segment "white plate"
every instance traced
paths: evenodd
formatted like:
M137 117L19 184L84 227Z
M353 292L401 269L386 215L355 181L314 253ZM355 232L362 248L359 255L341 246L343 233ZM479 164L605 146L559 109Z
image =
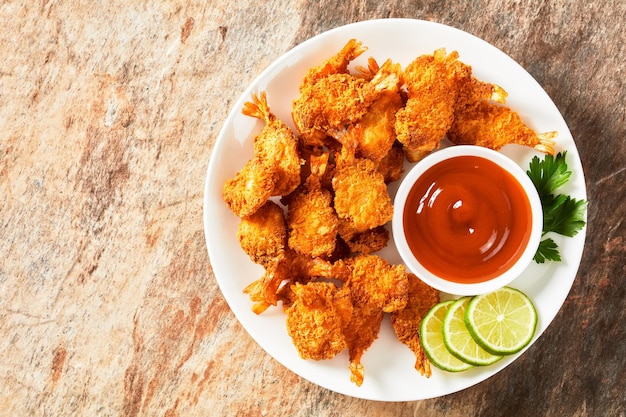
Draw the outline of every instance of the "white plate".
M434 368L431 378L422 377L413 367L415 359L412 352L396 339L388 319L384 321L379 337L362 358L366 375L361 388L351 382L346 352L328 361L307 361L300 358L286 331L285 316L281 308L271 308L257 317L251 310L252 303L242 291L245 286L262 275L262 268L254 264L240 248L236 233L239 220L222 201L222 188L225 181L234 176L251 156L253 136L262 129L262 122L241 114L242 105L256 92L266 91L270 110L292 127L291 114L292 100L296 98L301 80L307 69L320 64L341 48L351 37L360 40L369 50L353 63L364 66L368 57L373 55L380 63L389 58L405 66L420 54L430 53L441 47L459 52L460 60L472 66L476 78L501 85L509 94L507 102L537 132L558 130L557 151L567 150L567 162L574 175L562 191L578 198L586 198L584 178L578 152L567 126L555 105L541 87L522 67L501 51L475 36L447 26L425 21L405 19L387 19L360 22L337 28L305 41L276 60L253 82L235 104L218 137L209 164L205 186L204 207L204 227L211 264L222 293L235 315L246 330L266 352L295 373L318 385L349 396L384 401L405 401L432 398L455 392L477 384L502 370L523 352L504 359L494 365L457 374L444 372ZM564 260L558 263L532 264L512 285L528 294L536 304L539 316L538 328L533 342L542 334L558 312L569 292L576 275L583 249L586 228L573 238L555 237ZM518 146L506 146L503 151L526 169L535 151ZM380 253L391 262L401 263L393 242Z

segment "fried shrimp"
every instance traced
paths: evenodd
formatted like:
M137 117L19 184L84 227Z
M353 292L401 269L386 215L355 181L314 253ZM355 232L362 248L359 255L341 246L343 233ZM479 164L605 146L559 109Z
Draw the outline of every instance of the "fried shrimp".
M408 292L407 281L407 276L403 266L399 265L392 266L383 259L374 255L358 255L347 262L351 272L351 276L345 285L350 291L353 308L352 318L345 331L348 346L351 376L351 381L360 386L364 378L364 368L361 362L362 355L368 349L378 336L384 313L399 310L406 305Z
M352 253L369 254L380 250L387 246L390 237L389 232L383 225L357 234L353 234L349 240L346 243Z
M344 129L333 129L329 133L341 143L353 140L356 144L356 153L358 157L366 158L378 163L387 155L396 139L395 128L395 114L404 105L399 91L400 79L398 75L396 84L381 93L380 97L373 102L366 114L356 122ZM379 68L377 62L371 57L369 67L372 74L364 79L373 79L379 72L390 74L400 74L400 68L398 64L394 64L389 60L384 63L382 68Z
M480 101L492 101L497 103L504 104L509 94L501 87L497 85L481 81L473 76L468 76L461 83L455 103L454 108L455 115L462 112L476 103Z
M364 367L361 362L362 356L378 337L382 321L384 317L384 312L375 306L364 304L363 305L353 304L353 313L350 321L346 327L345 332L345 337L348 348L349 358L350 380L358 386L362 385L364 378Z
M397 112L395 127L398 140L405 146L408 159L412 162L419 160L427 153L440 147L440 143L453 123L454 107L462 80L468 76L469 68L458 61L458 54L455 50L447 56L444 48L436 50L433 55L422 55L417 58L404 69L403 79L407 89L408 100L405 106Z
M395 130L395 114L400 109L403 103L398 91L386 91L377 100L373 102L367 113L359 120L344 131L335 131L335 138L340 142L347 140L354 140L357 144L356 152L359 157L366 158L378 163L386 156L391 149L396 139Z
M348 73L348 67L351 62L367 50L367 48L363 46L361 42L354 39L350 39L339 52L320 65L309 69L303 79L301 85L300 90L305 89L315 84L321 79L333 74Z
M383 225L392 219L393 213L393 205L386 186L384 176L378 171L375 163L369 159L355 158L353 162L339 161L332 185L335 192L334 204L336 212L340 219L349 222L351 231L358 233Z
M324 173L327 163L328 155L324 154L321 158L311 157L312 172L308 179L290 197L287 218L289 233L288 244L290 248L298 252L312 257L329 256L334 252L336 244L338 224L339 220L332 205L333 198L330 192L321 186L321 177ZM317 162L318 158L326 162ZM317 168L320 164L325 168Z
M265 121L265 125L261 132L254 138L254 154L263 161L265 165L274 167L277 176L272 194L279 197L290 193L300 184L300 170L302 163L298 151L298 139L288 126L274 115L270 110L267 101L266 93L262 92L259 96L252 94L252 102L245 102L242 112L246 115Z
M467 107L462 111L457 113L453 124L448 134L448 138L455 144L469 144L482 146L497 150L508 144L516 144L531 147L548 154L554 154L554 142L557 132L549 132L538 134L524 123L518 114L508 107L491 103L486 101L477 101L474 105Z
M335 278L344 281L348 279L350 271L343 261L330 262L321 258L313 258L307 255L302 255L286 247L281 255L266 264L264 275L247 286L244 290L254 304L252 310L259 315L270 306L276 306L278 301L282 301L285 308L289 306L293 300L291 289L292 285L296 283L305 284L318 278Z
M351 275L346 285L351 289L353 302L357 305L362 305L366 304L374 306L385 312L391 312L399 310L406 306L408 299L408 282L407 273L403 265L392 265L378 255L359 255L346 261L351 270Z
M299 132L306 135L318 131L342 130L347 125L354 123L364 116L372 104L386 90L393 89L397 82L397 75L392 73L381 73L370 82L349 74L333 74L320 80L309 88L303 90L301 94L294 102L292 115L295 124Z
M439 292L423 282L413 274L408 274L408 300L406 306L401 309L391 313L391 322L395 332L399 340L410 348L414 352L416 359L415 368L422 376L431 377L431 372L430 363L422 348L419 336L420 325L423 318L431 307L439 302Z
M265 164L260 158L256 157L249 160L240 171L236 174L234 178L227 180L223 188L223 199L236 216L243 217L251 215L268 201L273 192L278 176L274 168Z
M234 177L226 182L223 188L223 199L231 210L239 217L250 216L258 209L272 196L281 196L291 192L300 184L300 169L302 162L299 157L297 137L286 125L270 112L265 93L261 93L260 97L253 95L253 102L245 102L242 113L265 121L266 125L254 139L254 155Z
M322 360L332 358L348 347L347 346L344 330L352 318L353 313L349 290L345 288L338 289L334 284L326 282L312 282L305 285L297 283L292 288L295 298L292 305L287 309L287 330L300 356L304 359Z
M283 254L287 243L287 227L284 215L283 210L279 205L269 200L254 213L241 219L238 228L238 237L241 247L250 257L253 262L267 267Z
M503 88L497 85L481 81L472 76L465 79L461 86L455 105L453 122L448 133L448 138L455 144L469 144L482 146L497 150L508 144L516 144L531 147L548 154L554 154L554 142L557 132L549 132L538 134L524 123L516 112L505 105L508 94Z

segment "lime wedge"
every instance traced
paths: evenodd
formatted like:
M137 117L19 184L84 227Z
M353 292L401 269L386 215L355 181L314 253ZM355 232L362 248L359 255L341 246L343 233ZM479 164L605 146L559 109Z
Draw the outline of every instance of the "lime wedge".
M443 370L450 372L459 372L472 368L472 365L460 360L449 352L443 341L442 326L444 318L449 308L454 302L454 300L449 300L437 304L431 308L422 320L420 328L420 338L424 351L433 365Z
M529 344L535 334L538 318L536 310L531 300L521 291L509 287L505 287L491 293L475 296L469 303L466 309L464 320L467 327L474 340L485 350L496 355L507 355L517 353Z
M444 343L450 353L459 359L467 363L478 366L484 366L492 364L500 360L502 356L489 353L478 345L472 337L465 324L464 318L466 308L473 298L468 296L456 300L450 307L444 318L442 329Z

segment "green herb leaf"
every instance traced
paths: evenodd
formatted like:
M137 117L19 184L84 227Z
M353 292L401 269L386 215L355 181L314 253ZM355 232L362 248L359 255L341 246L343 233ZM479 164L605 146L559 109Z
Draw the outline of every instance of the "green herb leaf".
M562 261L558 250L558 246L550 237L541 241L537 251L533 258L536 263L543 264L546 260L553 261Z
M562 153L559 152L555 157L547 154L542 162L536 155L531 161L527 173L537 189L540 196L554 193L554 191L566 183L569 179L572 173L568 168L565 159L567 152L565 151Z
M574 199L568 196L559 195L554 199L555 204L547 207L548 211L544 210L544 233L551 231L565 236L572 237L578 233L585 225L584 217L587 205L587 201Z
M578 200L564 194L555 194L555 190L564 185L569 179L572 173L568 168L565 161L566 151L558 153L555 157L548 155L542 160L535 156L531 161L527 173L538 191L542 206L544 219L543 224L543 234L554 232L565 236L572 237L578 233L586 224L584 219L587 206L587 200ZM557 244L550 238L542 240L534 258L536 263L543 263L547 260L552 261L561 261Z

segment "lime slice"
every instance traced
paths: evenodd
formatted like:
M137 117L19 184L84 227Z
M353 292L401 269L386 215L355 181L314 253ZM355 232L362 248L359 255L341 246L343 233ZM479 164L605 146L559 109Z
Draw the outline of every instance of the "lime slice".
M505 287L491 293L475 296L468 305L465 314L465 323L471 335L482 348L495 355L507 355L517 353L529 344L535 334L538 318L536 310L531 300L521 291L509 287Z
M467 363L478 366L484 366L492 364L501 359L501 355L494 355L486 351L477 344L472 337L465 324L464 317L466 308L472 298L468 296L456 300L450 307L444 318L442 329L444 344L451 353L459 359Z
M459 372L472 368L472 365L460 360L449 352L443 341L442 326L445 315L455 300L450 300L439 303L431 308L422 320L420 328L420 338L424 351L433 365L443 370L450 372Z

